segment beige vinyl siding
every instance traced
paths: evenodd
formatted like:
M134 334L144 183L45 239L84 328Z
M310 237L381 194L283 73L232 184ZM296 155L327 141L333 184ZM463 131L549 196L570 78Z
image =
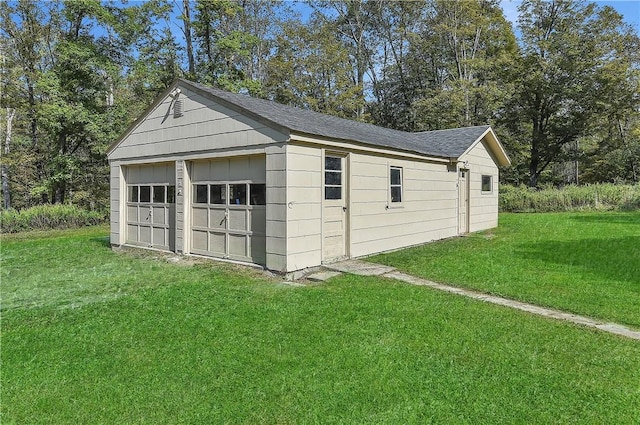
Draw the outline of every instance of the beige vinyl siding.
M110 242L114 245L123 245L125 238L125 233L124 226L126 222L126 218L124 216L124 208L120 208L125 204L123 201L123 196L126 196L126 188L121 167L116 164L111 164L110 168Z
M176 189L176 250L179 254L185 252L184 245L185 247L185 197L185 180L188 180L185 161L181 160L175 161Z
M470 208L469 231L473 232L498 227L498 169L491 155L482 141L474 147L466 154L459 161L468 161L468 165L470 172ZM491 192L482 192L482 175L487 175L491 176L492 182L492 188Z
M286 145L280 146L270 146L265 148L266 156L266 256L266 265L268 269L284 272L288 271L286 253L287 244L286 240L287 236L286 219L287 221L286 176Z
M169 155L183 153L192 154L197 152L253 146L286 141L286 136L258 122L197 94L183 88L179 96L183 103L183 116L175 119L173 115L172 99L168 97L154 109L148 115L120 144L110 155L110 160Z
M457 206L456 173L447 171L447 165L358 154L351 154L350 245L350 255L356 257L396 249L456 235L457 229ZM389 166L402 167L403 181L403 198L401 203L391 203L389 197Z
M321 242L322 236L322 152L321 148L292 145L288 145L287 150L287 242L287 270L297 270L318 265L322 260Z

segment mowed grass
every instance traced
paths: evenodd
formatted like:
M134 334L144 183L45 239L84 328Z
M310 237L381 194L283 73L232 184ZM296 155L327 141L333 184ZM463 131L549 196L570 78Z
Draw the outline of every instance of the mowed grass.
M372 257L371 261L392 265L411 274L438 281L576 313L640 328L640 212L618 213L597 213L500 214L499 228L460 238L456 238L396 252Z
M136 255L111 252L104 228L2 238L2 424L125 423L129 424L214 423L268 424L279 423L417 423L595 423L633 424L640 422L640 343L624 338L382 278L341 276L323 284L294 286L246 269L210 263L192 265L170 264L153 253Z

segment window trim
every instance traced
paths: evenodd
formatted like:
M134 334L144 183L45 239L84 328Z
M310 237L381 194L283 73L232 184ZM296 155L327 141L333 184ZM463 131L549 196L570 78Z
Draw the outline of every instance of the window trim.
M480 184L481 182L481 193L485 194L489 194L493 193L493 176L489 174L482 174ZM489 190L485 190L485 181L484 183L485 178L489 178L488 179Z
M342 201L344 196L344 157L339 155L331 154L325 154L323 162L323 201ZM327 169L327 158L338 159L340 165L340 169ZM340 184L327 184L327 173L331 173L339 175ZM340 192L340 196L337 198L327 198L327 188L339 188Z
M404 191L404 171L402 166L393 165L389 164L388 169L388 203L387 208L398 208L403 206L405 200ZM392 170L398 170L400 174L400 180L399 184L392 184ZM393 200L393 188L400 188L400 200L396 201Z
M262 208L266 207L267 202L267 196L266 183L262 182L257 182L249 180L229 181L208 181L202 181L192 182L192 194L193 196L192 205L203 206L216 207L220 208L225 207L237 207ZM235 185L245 185L245 203L237 204L231 202L231 186ZM252 203L251 194L251 187L255 185L260 185L264 186L264 204L256 204ZM223 186L225 193L225 198L223 203L212 203L211 190L211 186ZM197 186L206 186L207 202L197 202Z
M127 184L127 192L126 203L128 204L155 205L166 205L175 204L176 189L174 184L158 184L146 183L142 184L138 183L139 184ZM163 188L163 196L164 202L155 202L154 198L155 194L156 188ZM141 187L149 187L149 201L141 201ZM130 199L135 187L136 200ZM169 196L171 189L172 191L173 197ZM173 203L168 201L173 200Z

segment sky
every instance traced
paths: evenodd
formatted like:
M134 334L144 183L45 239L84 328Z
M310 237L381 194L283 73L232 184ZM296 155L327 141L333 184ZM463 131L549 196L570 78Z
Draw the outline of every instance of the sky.
M600 0L598 1L592 1L601 7L609 6L615 9L618 13L622 15L625 21L632 26L640 36L640 0ZM516 29L518 12L517 9L522 0L501 0L501 5L506 19L513 23L515 29Z

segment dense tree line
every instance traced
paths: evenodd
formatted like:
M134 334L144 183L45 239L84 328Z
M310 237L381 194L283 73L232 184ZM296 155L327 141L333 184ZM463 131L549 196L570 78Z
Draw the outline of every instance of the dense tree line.
M495 128L514 163L502 172L503 182L532 185L578 182L638 182L640 178L640 42L637 34L613 9L577 0L524 0L520 6L517 33L505 18L497 0L427 0L404 2L377 0L313 0L300 3L265 0L155 0L133 4L118 1L82 0L49 3L26 0L0 3L1 108L0 119L3 207L21 208L43 203L72 203L96 210L108 205L108 172L105 154L108 145L178 76L226 89L339 116L408 131L420 131L490 123Z

